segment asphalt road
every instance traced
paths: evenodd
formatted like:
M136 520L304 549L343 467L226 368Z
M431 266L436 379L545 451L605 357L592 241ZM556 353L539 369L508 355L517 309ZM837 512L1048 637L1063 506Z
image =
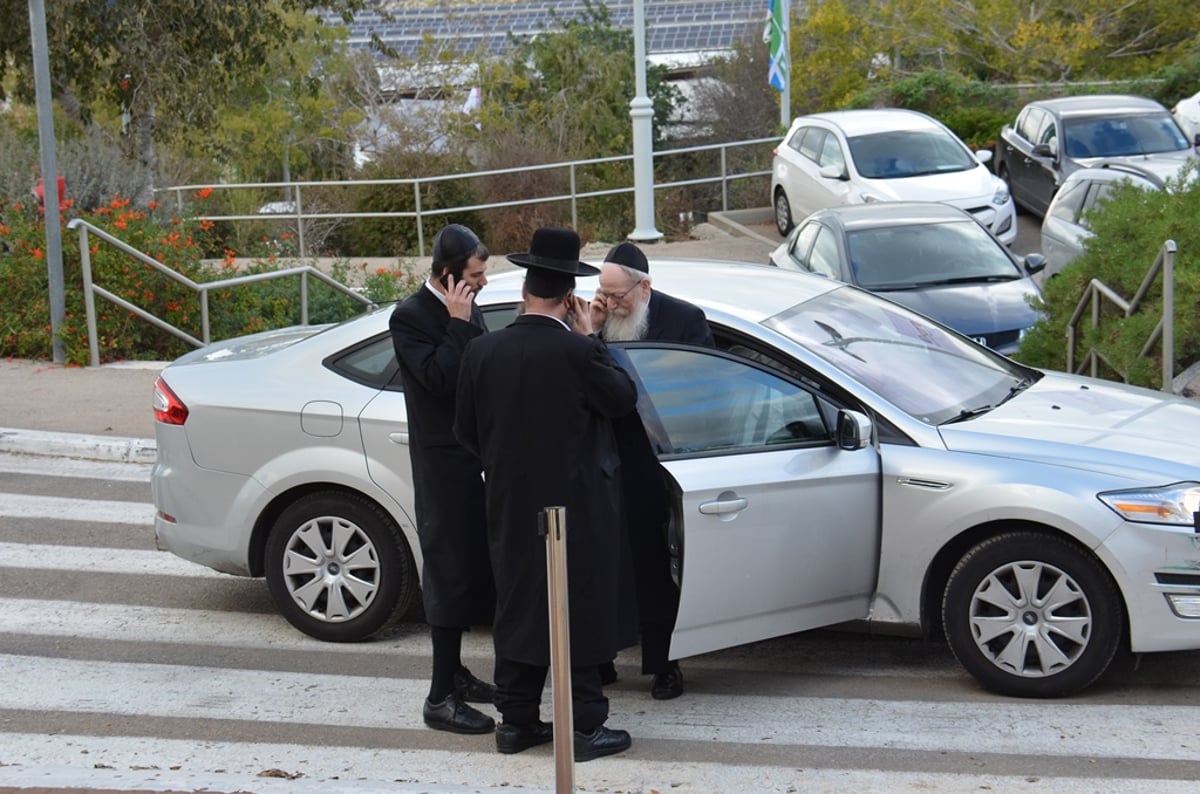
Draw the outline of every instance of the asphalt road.
M549 746L501 757L491 736L459 736L426 730L419 717L430 665L427 628L407 621L376 642L326 645L299 634L275 613L264 582L224 576L154 549L148 465L0 455L0 680L0 792L9 786L272 792L546 792L554 789L554 761ZM652 701L635 652L620 655L609 725L631 730L635 744L623 755L575 765L576 790L591 792L718 794L722 792L1192 792L1200 775L1200 741L1194 729L1200 713L1200 652L1146 655L1139 663L1120 657L1098 683L1071 700L1013 700L987 694L959 667L943 643L827 631L812 631L683 660L687 694L673 701ZM467 666L486 676L493 661L488 631L468 633L463 654Z

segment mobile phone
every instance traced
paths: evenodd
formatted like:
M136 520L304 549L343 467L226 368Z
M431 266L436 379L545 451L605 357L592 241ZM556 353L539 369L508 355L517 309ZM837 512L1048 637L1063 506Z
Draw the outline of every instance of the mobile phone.
M441 275L438 279L439 283L445 288L448 289L448 283L449 273L447 272Z

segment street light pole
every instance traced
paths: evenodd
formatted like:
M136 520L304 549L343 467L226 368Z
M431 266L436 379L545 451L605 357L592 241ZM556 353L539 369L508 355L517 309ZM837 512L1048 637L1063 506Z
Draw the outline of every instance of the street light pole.
M65 319L65 300L60 219L60 201L53 118L44 0L29 0L31 39L40 148L46 245L46 261L48 277L53 362L63 364L66 360L64 344L59 335L59 330Z
M627 238L634 241L654 242L661 239L663 235L655 226L652 122L654 113L653 104L647 95L645 30L645 21L643 0L633 0L633 27L635 54L636 95L630 105L630 116L632 121L635 215L635 228Z

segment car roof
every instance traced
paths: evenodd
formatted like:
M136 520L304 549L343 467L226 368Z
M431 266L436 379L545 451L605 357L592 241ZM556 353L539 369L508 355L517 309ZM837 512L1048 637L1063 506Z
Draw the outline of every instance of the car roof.
M1135 182L1140 181L1148 183L1156 188L1162 189L1165 183L1164 175L1153 169L1132 163L1116 161L1103 161L1088 168L1078 170L1069 175L1066 181L1071 182L1086 180L1095 181L1117 181L1121 179L1130 179Z
M1066 97L1035 101L1029 105L1040 107L1061 116L1112 115L1116 115L1166 110L1161 104L1149 98L1131 95L1117 95L1113 94Z
M728 261L649 258L652 289L700 305L707 311L739 318L747 322L758 323L804 301L842 286L837 282L818 276L780 269L771 265ZM519 300L525 269L519 268L488 275L488 284L479 296L481 305ZM590 295L596 287L596 276L577 278L577 288L582 295Z
M938 202L899 201L895 202L880 202L858 205L848 205L828 208L815 212L804 220L833 220L848 231L874 227L967 221L976 222L969 214L958 208Z
M806 121L814 119L821 120L839 127L849 137L865 134L903 130L927 130L938 129L939 125L931 118L919 112L901 108L884 108L882 109L861 109L825 112L799 117L793 121L793 128Z

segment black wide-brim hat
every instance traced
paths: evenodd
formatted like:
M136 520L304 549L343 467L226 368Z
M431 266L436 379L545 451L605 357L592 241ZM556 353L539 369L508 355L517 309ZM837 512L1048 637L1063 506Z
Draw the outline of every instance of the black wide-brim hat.
M569 275L597 275L600 270L579 260L579 253L582 246L578 235L573 229L557 227L541 227L533 233L529 253L508 254L507 259L517 265L548 270Z

